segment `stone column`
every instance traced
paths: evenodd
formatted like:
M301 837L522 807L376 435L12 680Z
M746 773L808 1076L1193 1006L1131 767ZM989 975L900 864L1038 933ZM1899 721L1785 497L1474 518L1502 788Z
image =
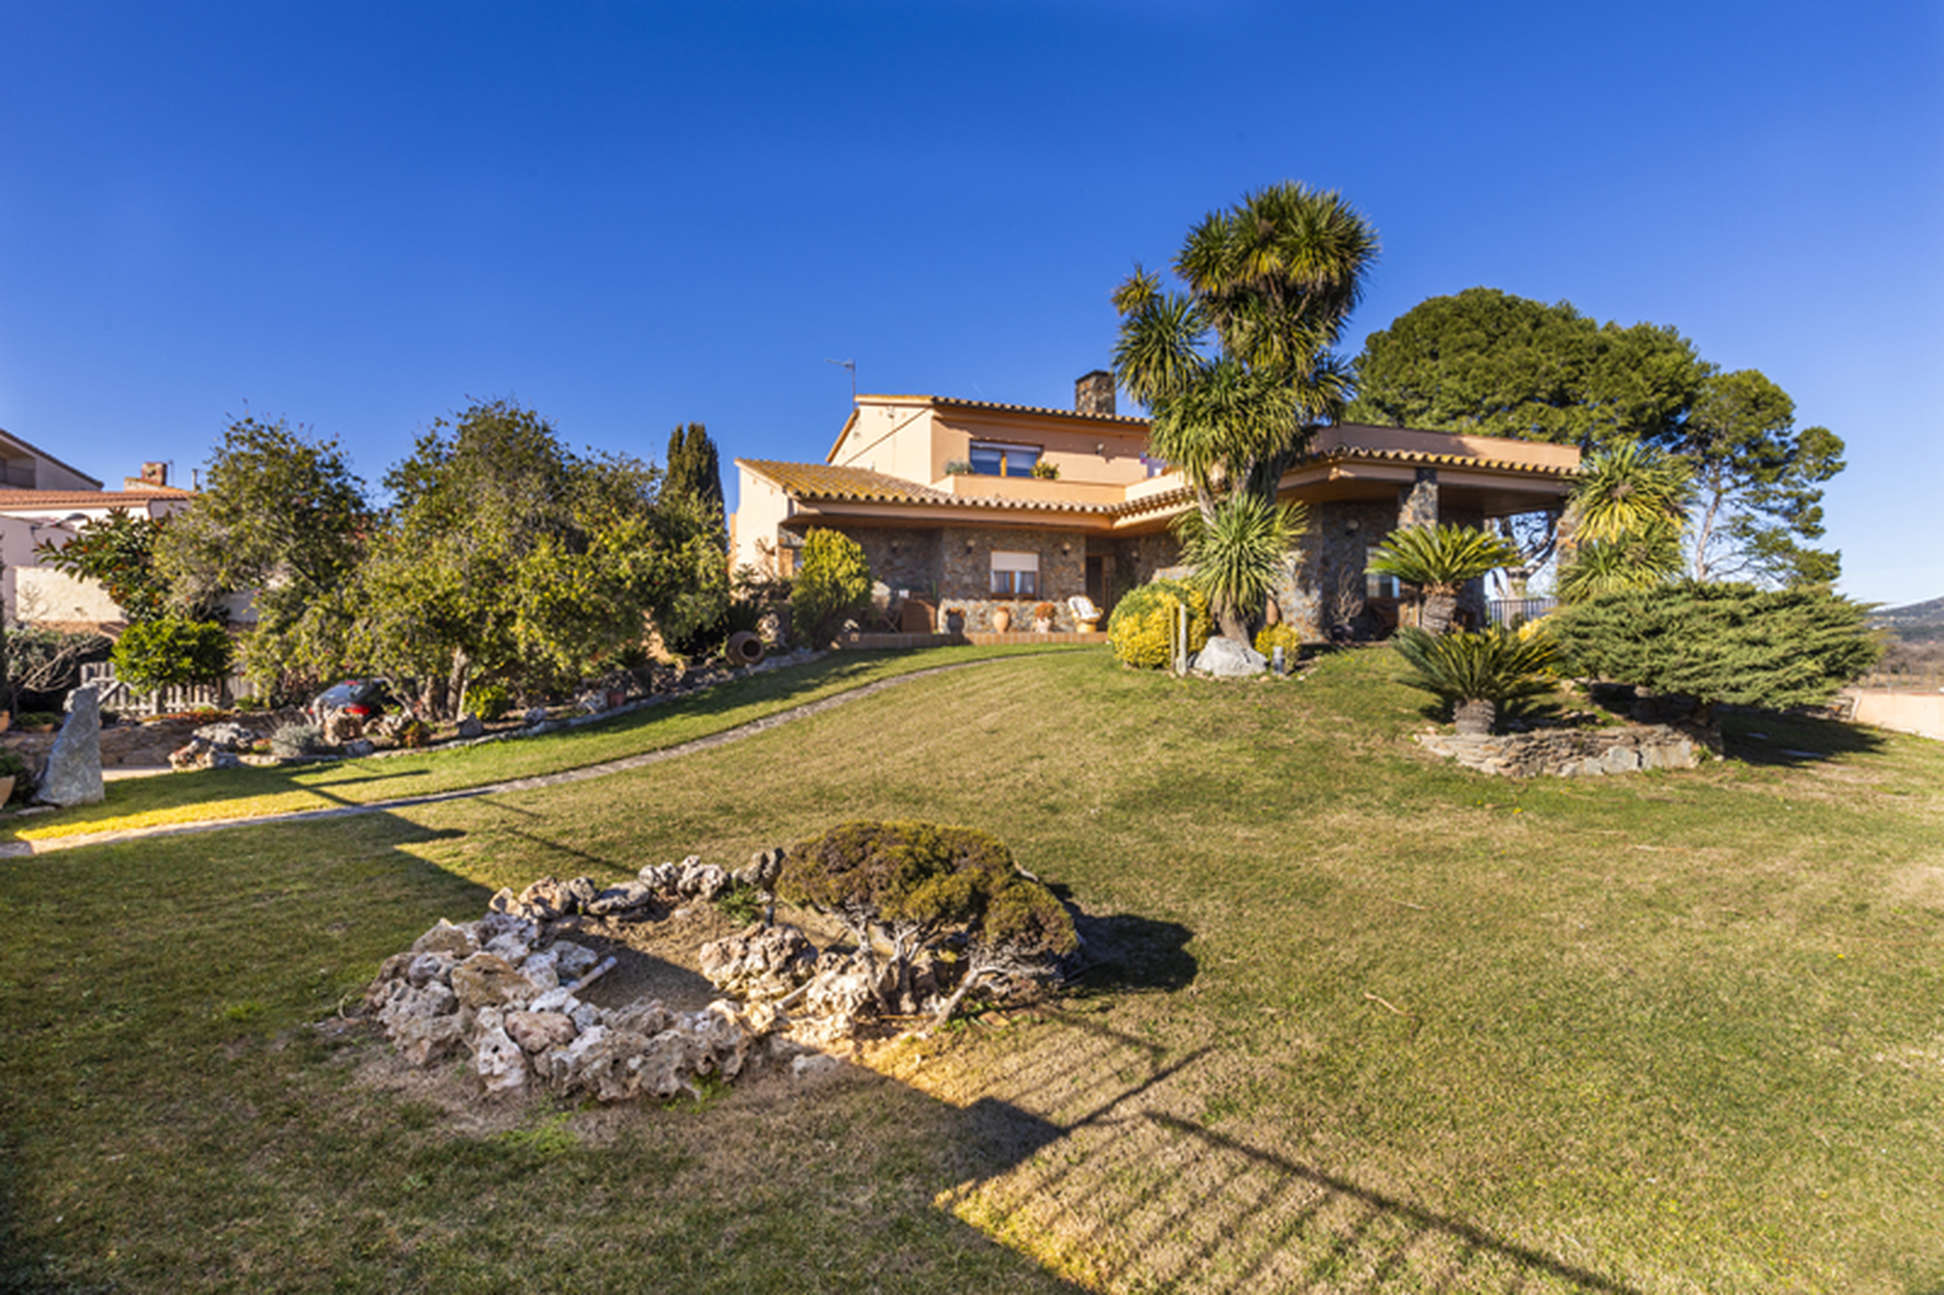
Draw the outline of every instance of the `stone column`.
M92 684L74 689L67 701L68 714L55 740L36 790L35 799L39 803L66 806L101 802L105 797L100 745L100 720L96 689Z
M1433 467L1418 467L1413 485L1399 488L1398 526L1433 526L1439 522L1439 499L1437 470Z

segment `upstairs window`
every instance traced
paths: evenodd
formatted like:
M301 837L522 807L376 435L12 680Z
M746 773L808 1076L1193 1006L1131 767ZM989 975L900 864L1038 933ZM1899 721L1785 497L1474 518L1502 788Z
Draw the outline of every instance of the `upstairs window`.
M991 552L990 593L996 597L1025 597L1036 596L1038 592L1037 583L1039 556L1036 552L995 551Z
M1029 477L1042 452L1039 447L1013 444L974 441L970 446L970 461L973 474L1012 477Z

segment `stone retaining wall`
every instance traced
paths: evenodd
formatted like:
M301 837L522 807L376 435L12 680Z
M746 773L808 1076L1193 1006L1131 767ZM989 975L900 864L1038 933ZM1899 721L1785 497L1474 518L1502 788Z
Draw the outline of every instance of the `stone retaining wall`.
M1507 776L1595 776L1655 769L1686 769L1698 766L1703 751L1717 748L1718 738L1697 729L1667 725L1630 725L1622 728L1541 730L1535 732L1485 736L1465 736L1436 733L1418 735L1417 740L1430 751L1478 771Z

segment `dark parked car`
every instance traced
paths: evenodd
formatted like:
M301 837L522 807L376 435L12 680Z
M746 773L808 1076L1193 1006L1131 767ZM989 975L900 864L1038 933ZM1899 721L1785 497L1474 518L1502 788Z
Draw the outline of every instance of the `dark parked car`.
M314 698L306 710L313 718L321 720L325 715L342 710L361 718L371 718L397 706L382 679L353 679L341 682L327 689Z

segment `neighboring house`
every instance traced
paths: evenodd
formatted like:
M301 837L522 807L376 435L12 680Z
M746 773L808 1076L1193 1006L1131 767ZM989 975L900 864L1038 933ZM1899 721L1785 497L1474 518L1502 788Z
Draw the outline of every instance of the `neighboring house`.
M1042 600L1058 605L1057 629L1073 627L1066 599L1083 592L1104 611L1126 590L1178 565L1179 548L1170 525L1193 501L1182 474L1147 456L1148 421L1116 414L1112 375L1096 370L1076 383L1076 408L1067 410L918 395L862 395L821 464L739 458L739 507L730 522L734 562L788 577L805 530L823 526L850 534L865 549L883 603L912 599L964 612L967 630L987 630L998 606L1020 610ZM1393 581L1365 574L1365 552L1398 525L1443 521L1478 525L1490 518L1560 508L1580 461L1576 448L1500 438L1345 424L1325 428L1281 483L1282 498L1307 504L1311 526L1276 582L1277 613L1307 637L1323 638L1333 624L1397 618L1399 591Z
M146 462L139 478L125 478L123 488L116 491L14 435L0 431L0 582L6 619L9 623L44 624L67 629L118 629L126 618L99 582L76 579L43 564L38 551L44 542L61 548L88 522L118 511L136 511L157 518L187 507L194 493L167 485L167 465Z

